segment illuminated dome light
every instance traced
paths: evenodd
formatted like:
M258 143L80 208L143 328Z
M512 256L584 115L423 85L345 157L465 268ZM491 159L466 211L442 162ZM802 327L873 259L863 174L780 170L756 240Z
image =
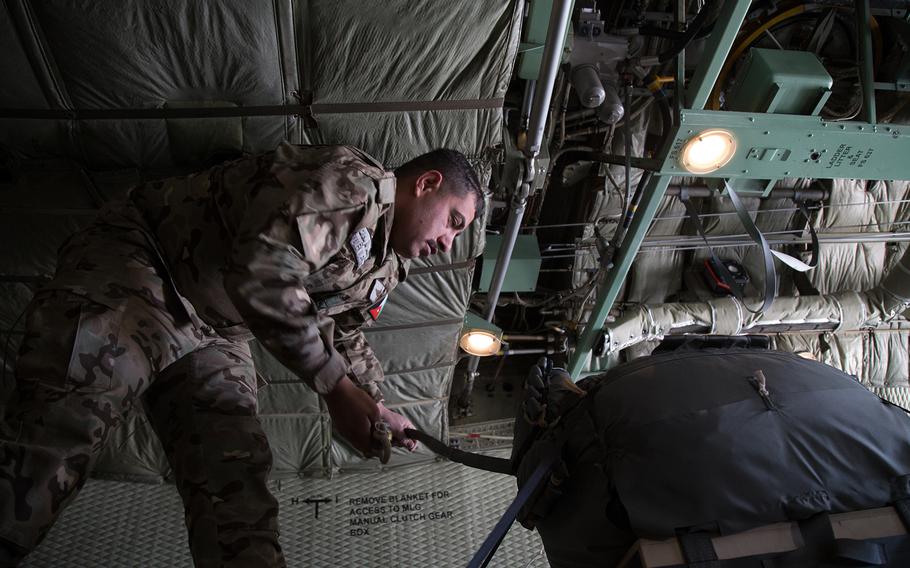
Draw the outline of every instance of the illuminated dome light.
M470 311L465 314L465 319L458 345L470 355L479 356L489 356L497 354L501 350L503 330Z
M487 331L479 330L470 330L462 335L459 343L461 348L469 354L477 356L488 356L496 354L499 350L501 346L501 340L493 334Z
M683 146L680 156L680 165L686 170L694 174L705 174L715 171L728 163L733 157L736 151L736 140L730 132L723 130L715 129L705 131L693 137Z

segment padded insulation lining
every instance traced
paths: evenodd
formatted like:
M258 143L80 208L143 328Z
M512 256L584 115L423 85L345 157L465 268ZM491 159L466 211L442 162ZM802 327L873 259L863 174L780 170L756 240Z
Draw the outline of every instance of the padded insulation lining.
M21 243L0 255L0 273L28 282L0 282L13 300L0 307L3 332L23 326L15 321L37 280L53 272L56 248L68 234L87 223L96 200L90 196L117 197L137 181L199 169L225 152L263 152L275 148L284 138L297 143L342 143L360 146L390 168L432 148L452 147L468 155L484 178L489 175L489 150L500 143L503 99L517 52L522 3L513 0L437 2L432 1L367 3L353 0L257 1L238 6L169 0L47 4L25 1L0 6L0 30L15 30L1 41L15 44L1 56L3 69L12 68L24 78L16 91L3 92L0 103L0 143L26 168L36 170L33 187L3 186L3 241ZM445 439L448 420L447 401L456 355L456 339L469 297L474 258L484 249L482 219L457 239L452 251L412 263L411 276L393 292L381 318L366 332L387 374L383 390L389 407L404 413L421 429ZM377 461L364 462L341 441L332 440L330 421L319 400L262 349L253 346L258 373L271 384L260 392L261 416L275 453L274 477L289 478L300 474L328 476L346 470L380 471ZM156 480L169 474L159 446L141 413L135 413L115 435L98 464L97 474L107 478ZM134 118L22 119L2 110L32 108L89 110L97 112L206 107L236 109L236 117L163 119ZM395 112L347 112L344 107L310 117L279 106L307 104L397 103ZM393 465L433 461L434 456L424 448L413 454L397 451ZM424 101L457 102L451 110L418 110ZM272 116L241 116L248 108L277 105ZM14 348L19 338L15 331L0 338ZM76 214L51 214L48 207L67 207ZM8 371L0 395L11 387ZM45 173L57 169L56 181Z

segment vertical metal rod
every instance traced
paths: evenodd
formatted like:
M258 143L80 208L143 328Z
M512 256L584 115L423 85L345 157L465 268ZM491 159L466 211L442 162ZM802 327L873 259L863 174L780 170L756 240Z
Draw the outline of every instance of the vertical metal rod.
M518 188L514 196L507 223L488 293L485 317L488 322L492 320L521 224L530 190L530 185L535 175L535 159L540 149L556 77L562 56L563 44L571 15L573 0L556 0L553 5L538 79L535 84L525 154L527 158L523 181ZM457 403L463 408L469 407L470 397L480 358L473 355L469 360L465 384Z
M530 182L523 182L517 190L510 211L491 281L484 318L488 321L492 322L513 249L516 243L530 190ZM459 405L465 408L469 406L471 393L479 364L480 358L473 355L469 360L465 384L458 401Z
M526 130L529 124L531 108L535 90L536 80L526 80L521 113L521 119L520 130Z
M751 4L751 0L724 1L713 31L706 41L703 53L710 54L709 60L700 62L694 73L687 92L687 108L699 110L704 109L718 76ZM681 89L681 84L676 86Z
M632 204L631 177L632 141L632 137L631 116L625 120L624 138L625 160L624 166L625 184L625 192L627 212L631 211ZM630 77L625 83L624 103L627 113L631 108L631 100L632 82Z
M525 150L526 157L533 158L539 153L543 137L547 116L547 110L550 104L555 81L563 51L563 44L571 14L572 0L556 0L553 5L550 17L547 37L542 57L541 70L536 84L528 133L528 140Z
M872 42L871 31L871 13L869 0L855 0L856 9L857 31L860 75L862 86L863 99L861 115L860 116L863 121L872 124L876 124L876 113Z
M679 125L681 112L685 105L685 49L683 49L676 58L674 89L674 122ZM686 0L678 0L675 15L675 22L677 31L684 32L686 25ZM703 8L699 7L699 10Z
M492 277L490 288L488 292L486 311L484 316L487 321L492 321L498 299L502 288L512 252L516 243L527 201L531 185L524 181L518 189L513 201L506 227L503 234L503 238Z

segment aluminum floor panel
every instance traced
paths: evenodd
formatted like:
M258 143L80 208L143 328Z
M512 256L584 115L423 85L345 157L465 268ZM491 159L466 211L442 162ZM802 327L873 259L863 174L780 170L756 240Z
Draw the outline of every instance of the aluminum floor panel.
M369 474L345 474L330 480L319 478L273 482L273 489L281 505L282 542L289 567L464 567L516 494L515 478L475 470L446 461L431 464L393 469ZM71 507L66 510L41 547L22 565L26 568L123 568L191 567L180 501L173 485L150 485L126 482L91 480ZM538 568L548 567L538 535L516 524L507 536L490 566Z

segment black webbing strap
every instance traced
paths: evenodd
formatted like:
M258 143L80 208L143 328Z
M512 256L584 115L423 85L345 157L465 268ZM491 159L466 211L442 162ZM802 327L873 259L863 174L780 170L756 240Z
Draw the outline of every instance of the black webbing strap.
M834 542L833 560L845 563L850 566L885 566L888 562L888 557L885 546L879 543L860 540L843 539L839 539Z
M687 568L710 568L719 567L720 565L710 534L706 532L678 532L677 538Z
M910 475L902 475L891 480L891 504L896 511L908 533L910 533Z
M798 522L799 531L802 543L796 550L771 558L762 560L762 568L800 568L808 566L896 566L905 564L889 564L888 547L884 544L870 540L836 539L829 515L825 513L820 513ZM903 557L897 556L892 561L900 561Z
M742 224L755 243L759 245L762 252L765 267L766 295L770 289L772 294L770 299L766 296L765 300L769 308L773 298L773 294L776 289L777 274L774 268L773 258L776 258L792 269L799 272L805 272L814 268L815 264L810 265L788 254L771 249L768 243L753 221L748 211L742 203L740 198L736 191L725 182L725 187L738 216ZM818 263L818 239L813 227L809 222L810 231L813 241L813 263ZM808 210L803 213L808 216ZM768 308L763 306L762 311Z
M547 456L539 463L506 511L468 564L468 568L483 568L487 566L524 505L535 493L539 486L548 479L548 475L558 458L560 452L553 452Z
M763 254L765 261L765 284L764 297L761 307L754 311L745 301L743 288L734 278L727 268L725 263L720 260L707 238L698 213L690 199L686 189L682 188L679 194L679 198L685 206L688 216L698 234L703 240L714 262L711 268L716 268L721 272L718 276L729 285L733 296L742 303L745 308L752 313L760 313L769 308L773 300L776 290L776 273L770 254ZM764 246L768 246L765 241ZM767 276L771 274L771 279Z
M751 217L735 191L728 184L727 191L736 212L742 224L750 236L759 246L762 253L764 269L764 296L762 305L757 312L746 306L749 311L755 313L761 313L767 311L773 302L777 287L777 274L773 260L773 254L767 241L755 225Z
M817 233L812 223L810 214L805 201L801 199L794 198L794 201L805 218L810 233L811 243L811 261L806 265L813 269L818 266L820 251L820 247Z
M511 460L482 455L451 448L439 440L421 431L413 429L405 429L404 433L407 437L418 441L424 444L435 453L452 461L477 469L504 474L513 474Z
M793 199L802 214L805 217L811 238L811 260L809 264L812 268L817 267L819 260L819 243L816 231L812 224L810 215L804 199L803 200L798 191ZM815 296L819 295L819 291L812 283L805 272L797 271L793 276L793 280L800 295L809 296Z
M763 313L771 307L777 290L777 273L774 263L775 257L794 270L801 272L809 271L816 266L818 261L818 237L810 221L809 226L812 240L813 252L811 265L789 255L772 249L762 233L755 224L736 191L725 183L727 193L741 223L750 237L761 249L764 271L764 289L761 307L753 309L743 300L742 289L736 284L726 267L719 259L708 241L697 213L691 203L685 188L680 192L679 197L686 207L688 215L708 248L713 260L721 273L721 278L730 285L735 297L740 300L748 311L754 314ZM797 204L809 220L808 211L803 202Z

